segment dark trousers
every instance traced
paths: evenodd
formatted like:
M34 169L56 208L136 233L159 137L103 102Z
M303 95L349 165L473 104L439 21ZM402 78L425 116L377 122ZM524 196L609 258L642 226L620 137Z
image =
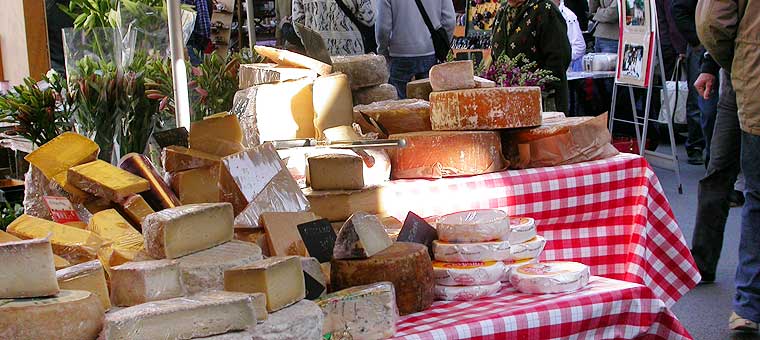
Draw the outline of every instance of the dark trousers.
M727 72L721 71L721 93L719 99L710 152L710 161L708 165L706 175L700 180L698 188L698 204L692 244L692 254L699 269L703 276L715 275L722 247L725 226L729 211L728 195L734 190L734 185L740 170L741 140L741 132L738 119L736 95L731 84L731 77Z
M733 305L735 311L739 316L760 323L760 151L760 135L754 135L741 131L741 164L746 183L745 196L746 201L742 209L741 236L739 247L739 261L735 278L736 292Z
M704 55L704 48L694 48L689 45L687 52L685 69L687 76L687 80L689 87L686 107L687 113L687 122L688 134L685 146L687 150L702 150L707 148L702 127L703 115L699 103L699 95L693 85L697 79L701 71L701 66Z
M413 79L423 79L428 78L430 68L436 64L436 58L434 54L430 56L412 57L390 57L390 76L389 83L395 87L399 98L402 99L406 98L406 89L407 83Z

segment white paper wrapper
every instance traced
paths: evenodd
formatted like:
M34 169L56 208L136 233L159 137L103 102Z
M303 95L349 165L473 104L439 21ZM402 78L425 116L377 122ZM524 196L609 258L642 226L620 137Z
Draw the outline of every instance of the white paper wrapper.
M511 231L509 241L512 244L518 244L523 243L534 238L537 230L534 218L524 217L511 217L510 220L510 227Z
M546 244L546 239L538 234L532 239L526 242L518 244L511 244L510 248L512 257L511 256L511 260L515 261L527 259L531 259L536 258L540 256Z
M439 239L446 242L457 243L490 242L488 241L508 240L510 234L509 217L504 211L493 209L484 209L482 210L472 210L460 212L442 216L436 222Z
M482 242L478 243L449 243L435 240L432 245L434 257L436 261L449 262L453 263L462 262L477 262L500 261L511 259L510 242L508 241Z
M490 285L499 282L505 274L506 270L504 263L499 261L483 262L453 263L436 262L433 262L434 277L437 285L448 286Z
M512 270L523 265L530 264L538 263L538 259L533 259L529 259L514 261L510 260L506 261L502 261L505 266L505 270L504 275L501 279L501 283L510 284L510 277Z
M589 267L581 263L573 262L561 262L557 261L523 265L512 270L510 277L511 284L522 293L542 294L568 292L574 291L583 288L589 283L590 273Z
M437 300L458 301L471 301L487 297L495 294L501 289L501 282L497 282L490 285L470 286L446 286L436 285L434 289L435 296Z

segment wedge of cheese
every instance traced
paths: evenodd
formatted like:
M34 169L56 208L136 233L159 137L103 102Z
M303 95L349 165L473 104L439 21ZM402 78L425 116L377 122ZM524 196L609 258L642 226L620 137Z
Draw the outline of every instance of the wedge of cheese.
M233 235L233 218L232 206L227 203L210 203L187 205L161 211L147 216L143 222L143 231L145 239L145 246L149 255L157 259L167 258L171 259L187 255L219 245L232 239Z
M91 140L81 135L71 132L65 132L57 137L46 143L25 157L25 160L42 172L46 178L53 181L75 199L86 197L85 193L67 181L67 170L71 167L96 160L100 150L98 145Z
M170 260L157 260L153 261L132 262L111 268L111 300L115 306L133 306L152 301L156 301L179 297L185 295L181 280L180 269L178 262Z
M333 253L333 259L340 259L368 258L390 247L393 243L385 230L384 226L380 221L378 217L364 212L355 212L344 224L337 236Z
M21 298L47 296L56 295L59 291L59 287L55 277L52 248L48 239L34 239L24 241L8 242L0 244L0 282L0 298Z
M227 270L224 275L225 290L248 293L265 293L267 300L267 308L268 312L274 312L293 304L305 298L305 287L301 261L296 255L288 257L271 257L245 266L237 267Z
M21 241L22 239L15 236L4 231L0 230L0 244L4 243L11 242ZM54 254L53 257L55 268L57 270L65 268L71 266L71 263L59 256Z
M98 249L103 245L103 240L98 236L89 231L60 224L24 214L16 219L8 226L7 231L12 234L23 239L44 238L49 238L54 253L64 258L72 264L76 264L96 259Z
M243 132L238 119L235 115L223 114L209 116L202 120L191 123L188 140L190 149L198 150L207 153L222 157L245 150L242 144L243 138Z
M106 280L106 275L103 267L99 261L94 260L56 271L56 278L61 289L70 290L82 290L90 292L96 295L103 306L104 311L111 308L108 286Z
M147 180L121 169L101 160L97 160L92 162L73 167L68 170L68 181L80 189L97 196L109 199L117 202L122 201L130 195L149 190L150 186Z

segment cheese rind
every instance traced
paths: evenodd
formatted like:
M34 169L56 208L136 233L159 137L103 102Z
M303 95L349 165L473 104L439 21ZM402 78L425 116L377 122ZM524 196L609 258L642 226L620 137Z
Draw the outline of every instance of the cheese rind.
M501 150L501 142L498 133L487 131L438 131L434 132L421 132L390 135L389 139L402 139L406 141L406 148L389 150L392 167L392 178L397 179L424 178L438 178L469 175L477 175L503 170L506 166Z
M385 211L384 203L381 197L382 193L382 186L372 186L359 190L345 190L315 191L310 188L302 189L310 205L310 211L332 222L343 221L347 220L353 213L361 211L373 214L383 214Z
M305 295L305 289L303 273L299 257L295 256L288 257L272 257L252 263L253 264L227 269L224 274L224 287L226 291L232 291L248 293L265 293L267 301L267 308L268 312L274 312L304 299Z
M361 157L341 154L328 154L308 158L307 162L308 164L307 181L313 190L349 190L362 189L364 186L364 163Z
M362 113L375 121L385 129L388 135L411 132L428 131L432 129L430 120L431 114L430 107L430 103L425 100L413 99L403 99L401 100L390 100L378 102L366 105L358 105L354 107L354 122L359 124L364 132L382 132L363 118Z
M509 219L506 213L500 210L492 209L484 209L480 210L474 210L464 211L442 216L437 219L436 223L439 239L446 242L457 243L480 242L485 242L501 240L508 240L510 232Z
M537 230L534 218L520 217L514 217L510 219L510 227L511 231L509 241L512 244L520 244L528 241L532 239L537 236L536 232Z
M323 326L323 314L321 310L314 302L307 300L302 300L290 306L270 314L267 320L257 325L256 328L249 332L252 335L246 339L261 340L316 340L321 339Z
M353 91L353 99L354 105L365 105L377 102L389 100L398 100L398 93L395 87L390 84L382 84L358 89Z
M167 208L172 208L181 205L180 201L163 178L159 174L151 160L147 156L136 153L128 153L121 158L118 164L119 168L138 176L148 181L150 189L140 194L154 209L159 210Z
M176 261L166 260L157 260L153 261L131 262L111 268L111 300L115 306L132 306L152 301L166 300L184 295L184 290L181 282L179 265Z
M497 261L502 261L510 259L511 255L509 241L480 242L476 243L450 243L437 240L433 242L433 253L436 261L455 263L460 262L474 262Z
M134 226L141 229L141 225L145 217L155 212L148 204L141 195L132 195L128 197L117 207L131 223Z
M233 219L232 206L227 203L209 203L207 204L196 204L181 206L176 208L166 209L150 215L145 218L142 225L145 238L145 246L149 255L158 259L167 258L171 259L183 256L219 245L232 239L233 235Z
M358 259L370 257L386 249L391 246L393 242L385 231L384 225L380 221L377 216L363 212L356 212L346 221L338 233L333 251L333 259Z
M56 277L60 288L64 290L81 290L90 292L96 295L100 301L105 311L111 308L111 304L109 296L109 292L104 269L102 265L98 260L94 261L86 262L56 271Z
M256 316L257 322L262 322L267 320L268 316L266 295L263 293L254 293L250 294L254 308Z
M262 253L261 248L256 245L251 243L234 240L209 249L175 259L179 264L181 271L183 286L188 294L197 294L195 293L224 289L224 271L234 267L247 265L262 259Z
M510 249L511 255L511 260L520 260L536 258L540 256L546 244L546 239L538 234L532 239L522 243L518 244L513 244Z
M190 149L194 149L218 156L222 157L245 150L242 144L243 138L243 132L238 119L235 115L224 114L207 117L205 119L191 123L188 141Z
M208 153L198 150L189 149L181 146L168 146L162 150L162 161L165 172L177 172L199 168L218 166L221 160L219 156Z
M501 261L479 262L449 263L434 261L433 268L437 285L448 286L460 286L489 285L500 281L503 277L506 270L505 266Z
M438 92L430 93L431 113L432 130L492 130L540 126L541 122L541 115L542 109L540 87L496 87L494 88L484 88Z
M430 93L433 91L431 83L429 78L425 78L412 81L407 83L406 96L409 99L421 99L426 101L429 100Z
M95 234L85 230L56 223L24 214L16 219L7 227L7 231L12 234L23 239L44 238L48 238L52 247L54 253L64 258L72 264L76 264L89 261L96 258L98 249L102 246L103 240Z
M454 301L469 301L481 299L496 294L501 288L501 282L496 282L489 285L461 286L449 286L435 285L435 296L437 300Z
M330 277L331 289L335 291L355 286L363 285L386 281L391 282L394 286L396 294L396 302L400 312L403 315L425 310L432 304L433 298L434 275L429 255L425 246L417 243L397 242L385 250L367 259L354 259L346 260L332 259L331 264L331 273Z
M266 232L270 255L275 256L286 256L291 255L308 256L308 252L300 235L297 228L298 225L319 219L316 215L310 212L266 212L261 215L261 222Z
M66 268L72 265L66 260L59 256L54 254L53 257L55 268L56 270ZM3 243L20 241L23 240L19 238L4 231L0 230L0 244Z
M474 79L474 68L472 60L463 60L461 61L454 61L435 65L431 68L429 73L431 86L433 91L444 91L476 88L476 85Z
M56 295L59 291L59 287L55 277L55 272L52 249L50 243L47 239L35 239L30 240L0 243L0 281L0 298L21 298L47 296Z
M273 61L279 65L286 66L293 66L307 68L316 72L320 75L327 75L332 73L332 66L319 61L300 54L284 50L263 46L256 45L254 48L257 53Z
M106 315L103 329L99 339L109 340L114 339L187 339L225 333L229 331L243 330L256 325L255 313L250 295L240 293L216 291L191 296L151 302L119 310Z
M171 174L170 179L170 185L183 204L214 203L219 201L220 193L218 186L220 168L218 165L208 167L192 169Z
M555 261L557 262L546 262L523 265L512 270L510 276L510 281L517 290L524 293L541 294L557 293L574 291L583 288L589 283L590 273L589 267L581 263Z
M127 196L149 190L150 188L149 182L144 179L101 160L97 160L92 162L76 166L69 169L67 175L67 180L78 188L94 195L118 202L124 200Z
M347 331L352 339L385 339L393 336L396 331L396 324L399 318L394 288L391 282L381 282L373 284L348 288L328 295L315 301L320 307L324 315L324 323L323 334L338 337Z
M0 306L0 327L3 339L60 339L64 337L68 339L95 339L103 324L103 307L97 297L90 292L78 290L62 290L56 296L43 298L5 300Z
M350 80L351 89L355 90L361 88L383 84L387 82L389 78L389 71L387 67L385 57L381 55L371 54L363 54L365 55L343 56L332 56L333 72L341 72L346 74Z

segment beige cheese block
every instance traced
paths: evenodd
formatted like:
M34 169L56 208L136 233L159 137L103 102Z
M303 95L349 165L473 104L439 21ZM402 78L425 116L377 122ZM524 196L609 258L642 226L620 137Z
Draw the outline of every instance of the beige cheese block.
M347 332L352 339L385 339L393 336L396 332L396 326L399 318L394 287L391 282L379 282L374 284L352 287L330 294L314 301L321 307L325 318L323 333L334 337L339 337Z
M261 85L256 87L255 108L256 129L258 133L260 142L285 139L302 138L313 138L317 135L314 124L316 115L313 99L317 90L315 82L309 79L303 79L273 84Z
M66 290L81 290L90 292L96 295L100 301L104 310L110 309L111 305L105 271L102 265L98 260L94 260L69 267L56 272L57 281L61 289Z
M180 146L176 146L172 145L163 149L162 154L162 163L165 171L172 173L199 168L218 166L221 160L219 156L197 150L190 149Z
M254 293L250 294L256 315L257 321L260 323L267 320L268 316L266 294L262 293Z
M349 87L349 80L347 75L340 73L335 73L330 75L317 78L314 82L313 102L314 110L314 119L313 124L316 129L316 137L321 139L323 135L324 130L339 126L350 126L353 121L353 101L351 91Z
M255 52L269 59L282 66L291 66L307 68L312 70L323 76L332 73L332 66L306 56L297 53L265 46L260 46L258 45L254 47Z
M211 340L316 340L322 339L323 321L323 317L321 309L313 302L308 300L301 300L300 302L273 313L269 317L266 321L257 325L255 329L249 331L239 332L232 332L216 336L202 339Z
M190 296L151 302L119 310L106 315L103 329L99 338L103 340L127 339L131 340L150 339L188 339L226 333L230 331L243 330L256 326L256 318L251 296L247 294L218 291Z
M332 56L333 71L345 73L350 78L351 89L356 89L383 84L387 82L389 78L389 72L384 56L373 54L363 54L365 55L342 56Z
M118 202L123 200L130 195L149 190L150 186L147 180L121 169L101 160L97 160L92 162L76 166L69 169L67 175L67 180L78 188L94 195Z
M364 105L387 100L395 100L399 99L397 90L392 84L381 84L379 85L357 89L353 91L353 97L354 105Z
M200 151L222 157L245 150L242 143L243 132L238 119L235 115L221 114L207 117L202 120L191 123L188 140L190 149Z
M146 249L149 255L158 259L167 258L172 259L190 254L219 245L232 239L233 235L233 215L232 206L227 203L208 203L187 205L163 210L146 217L142 223Z
M305 298L305 284L300 259L296 256L288 257L271 257L245 266L237 267L227 270L224 274L225 290L248 293L265 293L267 300L267 308L268 312L274 312L293 304Z
M173 173L170 177L169 183L173 191L176 193L182 204L214 203L219 201L220 191L218 187L219 175L220 167L214 166L199 168Z
M181 280L179 263L171 260L156 260L152 261L132 262L111 268L111 300L115 306L132 306L148 302L168 299L183 296L184 292Z
M407 83L406 96L407 99L421 99L427 101L429 100L429 94L433 91L431 83L429 78L425 78L412 81Z
M355 157L357 156L362 157L363 177L364 184L369 186L382 184L390 179L391 170L390 159L387 152L381 149L363 149L365 155L359 156L359 154L352 150L336 149L324 147L300 147L286 150L278 150L278 154L286 161L288 170L293 178L296 180L300 187L304 188L309 185L306 182L308 158L316 156L331 154L341 154Z
M377 132L385 135L381 130L377 129L373 123L368 121L362 114L373 120L378 126L382 126L387 131L387 135L411 132L428 131L432 130L430 103L425 100L415 99L404 99L402 100L393 100L378 102L367 105L359 105L354 107L354 121L359 124L364 132Z
M16 219L7 227L7 231L11 234L23 239L44 238L48 238L55 254L59 255L71 263L76 264L92 260L96 258L98 249L102 246L103 240L96 235L88 231L42 219L24 214Z
M176 259L179 264L181 271L183 285L188 295L196 293L224 289L224 271L231 268L251 264L262 259L262 250L256 244L234 240L210 249L205 250Z
M19 238L4 231L0 230L0 244L3 243L20 241L23 240ZM54 254L53 256L55 268L56 270L65 268L71 265L68 261L59 256Z
M456 61L435 65L430 70L429 74L432 89L436 92L443 91L467 89L475 88L476 86L474 79L474 68L472 60L464 60L462 61Z
M297 228L298 225L319 219L319 217L310 212L264 212L261 216L261 222L266 232L268 243L268 248L271 256L286 256L291 255L308 256L308 252Z
M372 186L357 190L345 190L315 191L310 188L302 189L310 205L310 211L332 222L343 221L347 220L353 213L361 211L373 214L383 215L385 211L384 203L382 197L382 186Z
M244 64L240 65L238 77L239 77L239 88L244 89L252 86L283 81L305 78L315 79L319 75L314 71L306 68L286 67L278 66L274 64L258 63L256 64Z
M102 304L95 295L88 291L76 290L63 290L53 297L10 300L5 300L0 303L0 338L5 339L69 339L73 340L86 339L95 339L103 325L104 310Z
M364 170L364 163L361 157L341 154L329 154L317 156L307 158L307 183L315 190L351 190L362 189L365 185L363 176Z
M55 277L55 272L52 249L50 243L47 239L34 239L30 240L4 243L0 244L0 291L0 298L19 298L49 296L59 293L59 287Z

